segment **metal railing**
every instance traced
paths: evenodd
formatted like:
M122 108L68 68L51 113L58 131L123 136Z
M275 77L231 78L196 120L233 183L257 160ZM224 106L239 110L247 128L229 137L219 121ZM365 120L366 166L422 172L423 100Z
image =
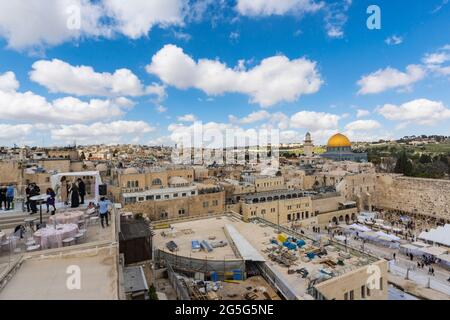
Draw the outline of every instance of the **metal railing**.
M169 263L167 264L166 265L167 272L168 274L168 278L172 286L176 293L178 300L191 300L190 295L188 289L185 284L177 275L174 271L171 265Z

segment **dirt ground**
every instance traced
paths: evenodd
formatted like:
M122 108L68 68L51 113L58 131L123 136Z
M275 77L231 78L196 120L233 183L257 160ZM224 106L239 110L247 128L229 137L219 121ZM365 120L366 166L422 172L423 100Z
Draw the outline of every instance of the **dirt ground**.
M280 298L277 294L266 281L263 277L259 276L251 277L244 281L234 282L223 282L221 283L223 287L217 293L219 299L224 300L280 300Z

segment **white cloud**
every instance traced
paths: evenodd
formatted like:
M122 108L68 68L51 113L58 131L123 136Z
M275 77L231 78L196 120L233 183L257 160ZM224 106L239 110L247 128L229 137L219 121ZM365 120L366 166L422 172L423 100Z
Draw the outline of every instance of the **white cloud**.
M131 101L123 98L108 100L91 99L88 103L72 97L68 97L57 99L51 102L47 101L44 97L35 94L29 91L24 93L0 91L0 119L7 120L38 122L68 123L87 122L103 119L107 119L122 116L125 110L129 109Z
M324 6L323 2L317 2L313 0L237 0L236 10L242 15L251 16L259 16L282 15L289 13L292 14L298 14L312 12L316 12Z
M139 138L145 134L152 132L154 129L148 123L141 121L114 121L116 122L106 123L99 122L89 125L80 124L68 125L63 125L57 128L51 130L52 139L56 141L70 142L75 140L82 143L92 143L93 140L96 143L104 143L102 142L111 143L113 142L118 143L128 143L135 138Z
M153 56L151 64L146 68L149 73L157 75L164 83L174 86L180 89L197 88L209 95L219 95L228 92L242 93L250 96L250 102L259 104L264 107L270 106L283 101L292 102L297 100L301 95L315 93L320 89L322 82L320 75L316 69L316 63L312 61L302 58L291 60L281 55L270 57L262 60L260 64L249 70L241 70L231 69L227 65L216 60L200 59L197 63L180 48L174 45L166 45Z
M302 128L313 131L318 130L337 129L340 116L328 113L307 111L301 111L291 116L290 123L291 128Z
M359 109L358 108L356 117L359 118L365 117L369 115L370 115L370 111L363 109Z
M10 71L9 71L2 74L0 74L0 90L5 91L14 91L18 89L19 87L19 82L18 82L14 73Z
M189 12L187 0L101 0L97 1L83 0L15 0L13 1L0 1L0 37L5 38L9 47L17 50L41 48L57 45L65 42L94 37L105 37L110 38L118 33L133 39L146 36L154 26L166 27L172 25L183 25L185 17ZM79 8L81 21L80 28L69 28L71 22L75 21L77 14L72 8Z
M183 122L194 122L198 119L197 118L194 114L188 114L181 116L177 117L177 120Z
M107 15L115 20L115 28L128 37L135 39L147 35L153 26L158 25L162 26L175 25L182 25L184 17L185 1L181 0L129 0L125 1L121 0L103 0Z
M381 127L380 123L374 120L358 120L347 124L345 127L346 130L355 131L365 131L377 129Z
M393 35L389 37L385 40L386 45L387 44L390 45L398 45L403 43L403 38L399 36Z
M155 110L159 113L165 113L168 109L165 107L161 105L159 105L155 107Z
M424 63L428 65L437 65L442 64L450 60L450 54L449 54L445 52L438 52L436 53L426 54L422 60L423 62Z
M21 141L28 135L32 132L33 126L29 124L9 125L11 124L0 124L0 141L3 143L10 145L15 142Z
M254 112L239 120L239 123L244 124L248 124L261 121L270 118L271 114L264 110L262 110L260 111Z
M391 120L416 123L422 125L432 125L436 123L450 118L450 109L445 106L442 102L425 99L417 99L400 105L386 104L377 110L381 115L387 119Z
M165 86L154 84L146 88L134 73L127 69L119 69L112 73L105 72L101 73L97 72L90 66L73 66L63 61L56 59L50 61L46 60L36 61L32 66L32 70L30 73L30 79L39 84L47 88L50 92L71 94L81 96L138 96L146 94L153 94L157 96L160 101L166 97Z
M325 27L327 34L330 38L343 38L344 34L344 27L348 19L347 13L352 3L352 0L339 0L332 3L327 4L325 8L326 13L325 18Z
M0 36L6 39L8 47L16 49L28 49L34 47L39 47L49 45L57 45L70 40L76 40L86 36L95 36L108 35L108 30L100 26L99 20L102 15L102 10L100 5L93 4L88 0L48 0L44 1L32 0L16 0L14 1L0 1ZM67 28L72 14L69 10L77 5L81 11L81 30Z
M410 65L406 67L406 72L402 72L396 69L389 67L377 71L363 77L356 83L361 87L358 93L363 95L379 93L391 89L409 89L412 84L423 79L427 72L419 65Z

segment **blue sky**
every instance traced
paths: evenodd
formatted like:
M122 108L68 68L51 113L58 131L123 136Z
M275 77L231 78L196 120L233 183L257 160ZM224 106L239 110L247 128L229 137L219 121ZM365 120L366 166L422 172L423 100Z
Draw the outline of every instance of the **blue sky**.
M206 127L222 131L230 128L245 133L252 129L279 129L281 142L301 142L306 131L311 131L315 142L324 143L333 132L344 132L354 141L395 138L415 134L435 134L450 135L450 33L450 5L447 0L410 1L404 0L389 1L239 0L154 0L150 1L86 0L33 0L0 3L0 145L62 145L75 141L82 144L109 143L173 144L179 135L191 130L194 121L201 121ZM377 4L381 11L381 30L369 30L366 25L368 5ZM66 24L79 20L80 27L69 29Z

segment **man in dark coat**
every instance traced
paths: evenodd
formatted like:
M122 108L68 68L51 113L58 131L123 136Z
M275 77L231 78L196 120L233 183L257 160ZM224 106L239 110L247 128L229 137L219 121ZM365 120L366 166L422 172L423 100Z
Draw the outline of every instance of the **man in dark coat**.
M75 208L79 207L79 203L80 199L79 198L79 191L77 186L76 183L73 183L71 187L71 208Z
M84 198L86 194L86 189L85 184L81 178L78 178L78 190L81 201L80 204L84 204Z

